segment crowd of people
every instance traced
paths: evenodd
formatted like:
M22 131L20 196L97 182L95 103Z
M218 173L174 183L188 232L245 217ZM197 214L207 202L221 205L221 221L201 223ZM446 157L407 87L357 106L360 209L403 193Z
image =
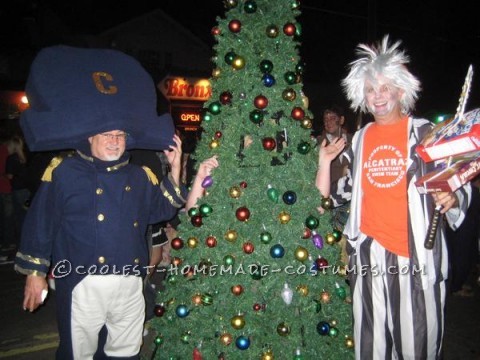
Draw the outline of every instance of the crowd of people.
M153 316L147 293L151 293L151 274L140 269L153 268L170 262L168 246L178 224L178 211L192 207L202 195L202 181L220 165L217 158L204 159L198 166L196 174L185 174L180 137L169 130L157 145L157 150L136 150L135 145L142 142L141 133L127 127L121 118L111 118L102 126L90 124L82 134L75 134L74 151L62 157L56 152L38 152L27 155L25 143L21 136L12 136L0 144L0 194L2 217L2 251L16 248L15 269L26 276L24 308L32 312L42 304L48 289L46 278L54 265L67 259L75 266L109 266L109 271L100 275L73 274L56 282L60 344L56 356L60 359L87 359L99 352L106 356L137 359L140 349L145 318ZM352 110L371 114L374 119L352 135L346 128L346 116L342 107L332 104L322 112L323 132L317 137L319 153L316 183L321 197L332 200L334 226L344 232L350 271L348 276L353 302L356 359L441 359L442 353L443 320L449 269L453 269L453 292L465 291L465 276L477 260L462 268L456 238L469 237L472 250L478 243L479 189L469 184L454 192L442 192L427 196L420 195L414 185L414 181L431 169L415 155L415 147L432 126L432 122L414 117L412 113L420 88L420 81L407 69L408 57L397 42L391 44L387 36L377 44L359 44L357 59L350 64L350 72L342 83ZM31 72L60 72L72 61L78 64L78 94L64 95L64 102L73 101L68 96L77 96L108 110L115 106L123 109L126 105L115 89L134 82L144 94L152 91L141 68L124 54L110 50L94 49L84 50L53 47L37 59ZM425 249L424 242L433 211L437 207L444 216L448 233L442 226L436 235L434 249ZM84 76L91 74L92 64L101 70L92 88L83 86ZM379 171L372 163L396 164L387 171ZM119 276L110 270L130 267L127 276ZM155 103L146 101L141 106L155 107ZM449 266L447 244L453 259ZM48 99L50 94L30 94ZM365 273L353 271L360 268L372 270ZM89 63L88 71L82 72L82 65ZM112 97L113 101L104 103L104 97ZM380 276L372 271L377 268L382 271ZM405 267L412 270L398 275ZM47 61L56 58L54 67ZM42 88L32 83L35 92ZM36 116L34 106L29 115ZM187 193L186 178L191 188ZM39 81L33 75L29 81Z

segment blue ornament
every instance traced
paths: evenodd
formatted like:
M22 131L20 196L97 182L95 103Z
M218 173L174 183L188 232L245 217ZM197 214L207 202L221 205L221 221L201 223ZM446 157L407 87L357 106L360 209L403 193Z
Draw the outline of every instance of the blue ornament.
M275 244L277 245L273 245L270 250L270 254L272 258L281 258L284 256L285 252L285 250L283 246L279 244Z
M262 79L264 86L269 87L275 85L275 79L271 74L267 73L262 76Z
M321 335L324 336L328 335L330 330L330 326L328 322L322 321L320 321L317 325L316 330L317 328L317 332Z
M178 317L183 318L189 315L189 310L186 305L178 305L176 309L176 313Z
M293 205L296 201L297 197L296 198L296 193L293 191L287 191L283 194L282 198L285 204L289 205Z
M238 349L243 350L245 350L249 348L250 344L250 339L247 337L242 335L237 338L235 343Z

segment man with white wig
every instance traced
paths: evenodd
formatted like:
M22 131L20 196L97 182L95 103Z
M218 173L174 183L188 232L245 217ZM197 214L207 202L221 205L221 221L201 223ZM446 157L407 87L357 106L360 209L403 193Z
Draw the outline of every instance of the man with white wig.
M448 262L444 230L441 225L436 234L433 249L426 249L424 243L435 207L439 207L453 230L463 221L471 193L469 184L454 192L440 192L429 195L420 195L414 183L417 179L432 169L417 156L415 148L434 124L426 120L414 118L411 114L420 89L420 81L405 67L410 58L399 48L400 42L390 43L387 35L380 43L373 45L360 44L357 49L358 59L350 63L350 71L342 84L353 109L371 113L375 120L356 132L350 149L344 152L351 165L347 175L331 186L329 182L330 163L344 148L345 142L341 137L337 142L320 147L316 184L324 198L330 197L334 207L351 200L350 215L344 230L349 258L348 270L353 302L355 353L357 359L441 359Z

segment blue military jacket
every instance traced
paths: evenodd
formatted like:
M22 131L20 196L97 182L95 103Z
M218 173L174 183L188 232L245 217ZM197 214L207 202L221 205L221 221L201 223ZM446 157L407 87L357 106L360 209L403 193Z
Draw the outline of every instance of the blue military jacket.
M147 225L171 219L185 202L186 188L177 186L170 177L165 177L160 184L150 169L128 163L128 153L116 162L105 162L78 152L72 156L63 159L55 158L43 176L43 182L35 196L24 223L21 244L15 260L15 268L19 273L45 275L51 270L56 279L65 279L72 287L86 275L119 274L144 276L148 262L148 247L145 236Z

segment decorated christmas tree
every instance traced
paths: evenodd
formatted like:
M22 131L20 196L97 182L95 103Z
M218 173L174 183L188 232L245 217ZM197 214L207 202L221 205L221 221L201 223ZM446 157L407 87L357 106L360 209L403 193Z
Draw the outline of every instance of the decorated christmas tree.
M225 0L225 15L211 31L215 39L211 99L205 103L202 121L202 137L194 154L198 162L217 154L220 165L203 183L204 193L198 204L183 215L178 235L171 243L172 266L168 270L165 290L158 293L154 326L156 333L154 359L344 359L353 358L353 340L351 336L351 309L348 286L345 281L345 265L341 261L341 231L332 227L331 216L328 211L321 215L317 209L321 204L326 205L315 186L318 151L315 140L311 138L312 115L308 109L308 100L302 93L304 66L299 55L301 28L296 19L300 14L299 0Z

